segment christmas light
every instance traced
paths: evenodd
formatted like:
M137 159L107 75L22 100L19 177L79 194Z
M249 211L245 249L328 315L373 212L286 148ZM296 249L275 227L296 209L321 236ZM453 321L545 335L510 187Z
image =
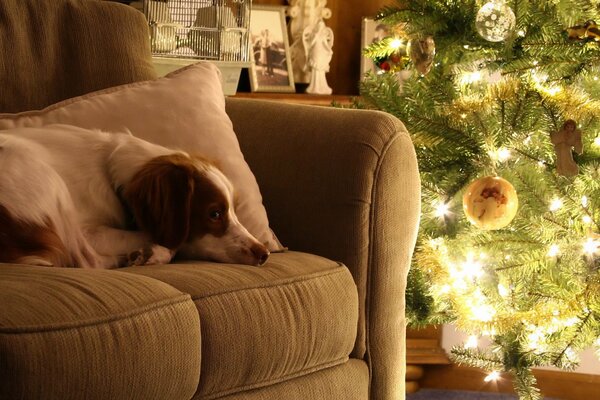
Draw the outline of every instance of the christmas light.
M499 372L497 371L493 371L489 373L484 379L485 382L497 381L501 376Z
M501 283L497 285L499 295L504 298L508 297L510 295L510 291Z
M390 47L394 49L397 49L401 47L403 43L403 41L402 40L398 38L394 38L390 43Z
M591 224L593 221L591 217L587 215L584 215L582 218L583 223L587 225Z
M470 349L477 348L478 346L478 337L474 335L470 335L464 345L465 350L466 349Z
M555 257L559 255L560 253L560 248L558 245L554 244L550 246L550 247L547 254L548 257Z
M462 269L465 275L470 278L477 278L483 276L483 271L482 264L475 259L473 254L469 253L466 260L462 265Z
M593 142L595 146L600 147L600 135L598 135L594 140L594 142Z
M584 244L583 245L583 251L589 256L593 256L598 250L600 246L600 242L597 241L592 238L588 238Z
M587 196L583 195L581 199L581 203L583 207L587 208L588 204L588 200Z
M562 209L563 204L562 200L558 198L554 198L551 203L549 207L549 210L553 212L559 210L561 207Z
M440 201L433 204L433 205L435 209L434 215L439 218L443 218L451 213L450 212L449 210L450 208L448 203L444 203Z
M469 84L481 81L482 77L482 75L480 71L475 71L471 72L467 72L462 74L460 80L461 84L466 85L464 84Z

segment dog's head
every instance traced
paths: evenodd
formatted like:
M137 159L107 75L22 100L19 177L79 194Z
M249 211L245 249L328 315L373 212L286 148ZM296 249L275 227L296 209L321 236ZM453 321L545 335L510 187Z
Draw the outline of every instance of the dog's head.
M132 211L139 227L150 234L156 243L176 251L180 256L196 259L203 259L221 262L260 265L264 264L269 255L268 249L249 233L239 221L235 213L233 187L231 183L220 170L205 160L178 153L154 158L144 165L124 188L123 193L125 199Z

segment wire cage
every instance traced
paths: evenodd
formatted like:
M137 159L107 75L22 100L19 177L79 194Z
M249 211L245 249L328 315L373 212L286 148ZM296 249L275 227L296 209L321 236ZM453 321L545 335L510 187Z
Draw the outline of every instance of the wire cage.
M250 12L252 0L144 0L144 13L148 21L150 29L152 52L154 56L205 60L247 62L250 60L249 43Z

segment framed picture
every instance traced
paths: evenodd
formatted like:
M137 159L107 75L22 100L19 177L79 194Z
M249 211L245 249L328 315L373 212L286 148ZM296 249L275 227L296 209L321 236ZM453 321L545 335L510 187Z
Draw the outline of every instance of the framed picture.
M402 44L398 49L395 54L388 57L379 59L377 63L371 59L362 54L362 49L387 37L405 37L404 29L402 25L391 28L386 25L374 20L373 18L363 18L362 24L361 49L361 60L360 64L361 80L363 80L366 73L370 71L377 74L387 72L391 68L396 71L396 75L401 83L409 79L412 74L411 70L405 68L405 63L408 59L406 43ZM400 70L397 69L400 65Z
M387 26L371 18L363 18L362 23L361 45L361 58L360 67L361 81L366 73L370 71L375 72L379 70L371 58L369 58L362 54L362 50L374 43L390 35L390 31Z
M272 6L254 5L251 10L250 27L250 43L252 64L249 70L251 88L252 92L295 92L294 83L285 18L285 6Z

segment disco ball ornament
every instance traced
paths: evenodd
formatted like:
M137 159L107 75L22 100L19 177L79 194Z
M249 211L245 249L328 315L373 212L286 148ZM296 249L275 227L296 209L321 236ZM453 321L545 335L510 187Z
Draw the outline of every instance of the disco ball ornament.
M475 26L479 34L485 39L492 42L500 42L508 38L515 28L516 22L516 18L513 11L504 1L496 0L492 0L481 7L476 16Z

